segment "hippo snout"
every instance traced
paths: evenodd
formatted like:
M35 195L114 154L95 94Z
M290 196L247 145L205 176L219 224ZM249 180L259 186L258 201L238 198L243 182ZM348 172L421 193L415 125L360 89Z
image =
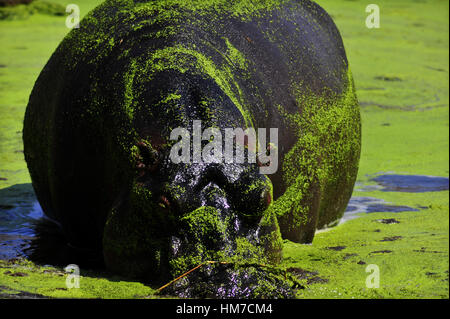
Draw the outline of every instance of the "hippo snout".
M266 176L259 174L255 168L249 167L244 168L235 178L227 172L226 166L212 165L205 168L200 175L196 184L183 194L182 198L178 197L177 207L194 207L196 208L181 213L177 227L181 237L191 244L205 245L208 250L214 250L233 249L225 246L235 240L237 236L249 236L250 232L255 232L264 212L270 204L272 193L271 182Z
M236 217L247 227L255 226L261 217L263 212L267 209L271 202L272 194L272 185L270 181L266 176L259 173L256 167L249 166L242 168L239 174L231 173L226 166L214 165L209 165L202 173L197 183L192 189L192 193L186 192L187 200L196 201L199 207L206 206L216 207L222 215L229 215L236 214Z
M172 276L188 270L206 260L223 260L235 256L240 238L252 245L260 245L259 236L268 233L260 230L264 214L270 204L272 196L272 184L266 176L260 174L256 165L237 165L207 164L186 166L169 165L161 174L144 176L131 189L112 210L106 223L103 239L104 258L107 265L118 272L137 277L163 281ZM272 227L269 231L278 231L277 227Z

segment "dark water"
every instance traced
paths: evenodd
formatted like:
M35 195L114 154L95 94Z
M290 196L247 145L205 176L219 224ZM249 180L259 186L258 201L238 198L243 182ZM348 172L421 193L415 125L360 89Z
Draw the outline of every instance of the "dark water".
M64 266L74 262L83 267L94 269L103 267L103 261L100 254L96 251L81 251L68 245L57 223L47 218L44 214L38 202L31 184L18 184L0 190L0 259L26 258L41 264L48 264L56 266Z
M363 213L385 212L389 212L396 213L406 211L419 211L419 209L414 208L407 206L400 206L389 204L387 204L384 200L375 198L367 197L352 197L350 200L345 213L365 212Z
M31 242L36 236L35 223L44 217L41 207L37 201L31 184L18 184L0 190L0 259L8 259L18 257L29 257L25 251L30 248Z
M444 177L440 177L421 175L402 175L391 174L387 175L381 175L374 178L371 180L376 182L383 187L380 191L393 192L423 192L440 191L449 190L449 178Z
M352 197L350 200L346 210L340 222L340 224L344 222L361 216L360 213L371 213L382 212L395 213L407 211L419 211L419 209L406 206L400 206L387 203L384 200L370 197Z

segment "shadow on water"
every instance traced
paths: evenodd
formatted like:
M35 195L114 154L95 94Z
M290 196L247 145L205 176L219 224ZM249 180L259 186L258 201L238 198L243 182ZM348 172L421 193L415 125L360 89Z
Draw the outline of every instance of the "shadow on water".
M377 182L380 185L384 187L380 191L391 192L411 192L418 193L423 192L440 191L449 190L449 178L444 177L440 177L421 175L402 175L390 174L388 175L381 175L376 177L370 180Z
M102 268L103 264L101 256L98 252L86 251L81 251L69 246L58 224L45 216L36 198L33 188L31 184L17 184L0 190L0 259L27 258L37 263L44 264L49 264L57 266L64 266L71 263L75 263L81 266L88 266L92 268Z

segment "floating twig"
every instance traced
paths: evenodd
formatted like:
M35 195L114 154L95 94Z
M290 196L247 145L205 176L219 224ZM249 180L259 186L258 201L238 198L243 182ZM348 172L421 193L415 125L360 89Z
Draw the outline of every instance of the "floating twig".
M184 273L178 277L174 279L168 283L159 288L158 287L158 292L160 292L164 289L182 278L186 276L192 272L198 269L207 264L213 264L217 263L224 264L230 264L227 262L211 261L207 261L203 263L198 265L195 267Z

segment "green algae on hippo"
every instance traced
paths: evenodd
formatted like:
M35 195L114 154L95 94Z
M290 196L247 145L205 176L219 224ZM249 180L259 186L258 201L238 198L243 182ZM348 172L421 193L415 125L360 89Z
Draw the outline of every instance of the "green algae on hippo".
M178 0L144 1L117 0L105 2L90 13L64 39L43 69L32 91L25 116L23 135L25 156L37 197L46 215L59 223L70 247L102 253L106 266L112 271L153 282L165 282L207 261L214 261L196 272L196 281L187 276L173 285L174 292L181 296L238 297L292 296L290 289L274 272L261 272L268 265L281 261L282 238L304 243L311 243L316 229L334 225L342 216L351 195L357 172L360 152L360 122L359 109L341 37L330 17L316 4L309 1L287 0L182 1ZM201 120L205 127L228 128L278 128L278 171L269 175L261 174L257 163L172 163L169 152L176 141L170 139L171 131L178 127L190 128L195 120ZM206 277L212 279L208 290L203 284ZM241 284L249 287L235 290Z

